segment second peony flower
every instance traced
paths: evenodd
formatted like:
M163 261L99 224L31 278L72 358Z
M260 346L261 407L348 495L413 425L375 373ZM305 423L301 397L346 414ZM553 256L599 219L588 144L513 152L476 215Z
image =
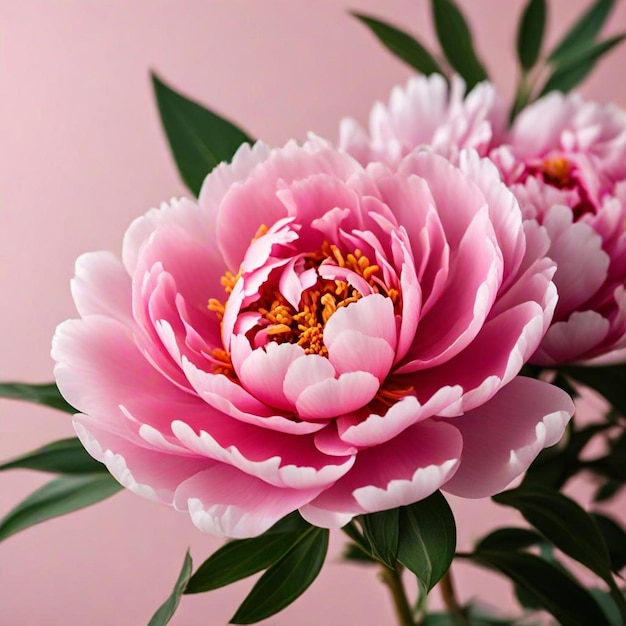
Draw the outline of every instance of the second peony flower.
M107 252L89 253L78 259L72 290L80 318L61 323L53 341L56 380L63 395L79 411L74 424L82 443L125 486L140 495L186 510L201 531L232 537L257 536L294 509L315 526L340 527L357 515L411 504L441 489L467 498L495 494L527 469L540 450L559 441L574 406L565 392L545 382L516 376L539 345L550 323L557 299L546 231L534 221L523 223L518 203L493 165L472 152L461 152L456 166L437 154L422 152L403 157L392 169L378 162L364 166L318 139L301 146L292 143L274 151L262 144L242 146L231 163L218 166L206 179L198 202L172 201L136 220L125 234L122 260Z

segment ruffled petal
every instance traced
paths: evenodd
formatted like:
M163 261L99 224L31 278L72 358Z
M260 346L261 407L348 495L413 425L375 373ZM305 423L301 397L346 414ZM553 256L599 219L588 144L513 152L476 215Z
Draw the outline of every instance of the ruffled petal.
M458 472L442 487L446 491L466 498L478 498L490 496L502 490L514 479L525 472L542 449L557 443L574 411L574 405L570 397L559 388L539 380L522 377L517 377L488 402L462 416L448 420L461 432L463 439L463 453Z

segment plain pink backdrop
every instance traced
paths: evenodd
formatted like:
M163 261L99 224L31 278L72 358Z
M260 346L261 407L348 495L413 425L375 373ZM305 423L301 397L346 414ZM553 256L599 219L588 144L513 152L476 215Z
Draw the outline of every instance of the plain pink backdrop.
M348 15L348 9L375 14L415 32L428 44L434 44L427 0L264 0L0 0L0 380L49 381L53 376L48 344L58 322L75 315L68 288L75 258L84 251L103 249L119 252L122 235L131 220L167 198L185 194L162 135L149 81L150 68L181 90L235 120L254 135L272 144L304 138L308 130L334 139L340 117L349 114L363 121L375 99L386 99L392 85L406 81L411 71L381 48L365 28ZM143 625L169 593L189 545L197 565L222 542L198 533L185 515L123 493L99 505L31 529L0 544L0 623L7 626ZM340 563L341 535L335 532L326 568L307 593L288 609L262 624L278 626L393 625L390 601L372 569ZM515 26L523 0L466 0L461 3L475 31L476 44L496 83L510 96L515 78L513 47ZM68 416L58 412L0 400L0 460L73 433ZM223 590L184 598L172 625L225 625L252 584L245 581ZM626 46L606 58L581 90L593 99L626 102ZM466 548L498 520L518 518L486 501L454 501L461 547ZM477 594L501 607L507 604L508 585L462 565L456 569L460 595L465 599ZM31 472L17 471L0 474L0 516L48 478ZM551 1L552 19L548 39L553 43L588 0ZM626 3L620 2L605 32L613 34L626 26Z

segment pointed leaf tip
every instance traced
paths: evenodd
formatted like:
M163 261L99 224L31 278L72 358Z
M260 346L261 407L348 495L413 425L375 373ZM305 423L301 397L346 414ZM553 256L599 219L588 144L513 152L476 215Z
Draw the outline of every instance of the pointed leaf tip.
M162 124L169 142L178 170L183 180L195 196L199 195L203 181L216 165L225 161L230 161L237 150L244 143L253 143L253 139L245 132L227 119L179 93L152 72L152 81Z

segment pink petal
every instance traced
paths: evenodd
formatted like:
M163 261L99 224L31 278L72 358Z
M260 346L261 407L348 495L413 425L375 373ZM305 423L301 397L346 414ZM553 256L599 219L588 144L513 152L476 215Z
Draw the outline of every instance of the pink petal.
M265 404L288 411L293 411L296 407L285 395L283 391L283 385L288 369L295 360L305 355L303 348L296 344L268 342L265 347L254 350L243 362L238 371L243 386L258 399Z
M219 424L215 418L205 431L197 427L193 428L187 423L177 419L172 424L172 431L185 447L199 455L231 465L274 486L290 488L305 489L329 485L345 474L353 465L354 457L350 455L330 457L320 452L315 446L311 437L295 437L268 430L253 427L230 420L226 420Z
M194 524L203 532L231 538L244 538L256 536L263 533L281 518L307 503L320 492L320 488L312 489L291 489L275 487L223 463L215 462L202 472L190 478L179 487L176 493L176 507L180 510L188 510Z
M514 479L526 470L542 449L557 443L574 411L574 406L570 397L560 389L545 382L518 376L487 403L461 416L448 421L460 430L463 438L463 452L459 469L449 482L444 486L444 490L463 497L476 498L490 496L502 490Z
M451 270L446 286L439 300L419 322L414 343L406 356L408 361L399 371L403 373L426 367L432 367L443 363L459 353L474 339L483 325L495 298L502 279L503 266L499 251L494 244L487 210L483 209L474 218L468 228L451 263Z
M323 527L336 527L344 525L355 515L389 509L413 503L427 497L443 485L456 470L461 455L462 441L460 434L454 426L441 422L423 422L406 429L401 435L386 443L360 452L352 470L331 487L323 492L309 504L300 509L301 515L311 523Z
M443 387L422 405L415 396L407 396L398 401L382 414L371 413L364 418L359 418L354 415L348 415L337 420L337 426L341 439L345 442L361 448L379 445L397 436L410 426L440 413L448 407L458 401L462 393L461 387Z
M175 491L182 482L206 468L209 462L205 459L181 453L174 454L139 446L99 427L97 421L85 416L77 416L74 425L77 435L89 453L97 460L105 464L110 473L126 488L145 498L169 504L173 503Z
M341 374L337 379L329 378L307 387L297 398L296 405L298 416L303 419L322 420L351 412L364 406L374 398L380 386L379 380L373 375L368 372L359 371Z
M120 260L110 252L94 252L81 255L77 260L75 266L75 275L71 282L72 295L78 312L81 316L94 315L102 315L114 318L130 326L134 325L132 318L131 293L131 280Z
M372 294L337 310L327 322L324 331L324 342L328 350L330 361L338 373L357 371L368 371L382 381L389 371L395 355L396 339L396 320L391 299L378 294Z
M217 375L200 370L187 360L183 359L183 366L187 378L202 400L215 409L224 414L244 423L255 425L265 429L286 433L303 435L314 432L323 428L325 424L300 421L280 414L260 401L238 384L221 374Z
M605 339L610 329L610 322L600 314L594 311L578 311L571 314L568 319L552 324L542 341L541 345L532 358L532 362L543 365L554 365L575 361L582 358Z

